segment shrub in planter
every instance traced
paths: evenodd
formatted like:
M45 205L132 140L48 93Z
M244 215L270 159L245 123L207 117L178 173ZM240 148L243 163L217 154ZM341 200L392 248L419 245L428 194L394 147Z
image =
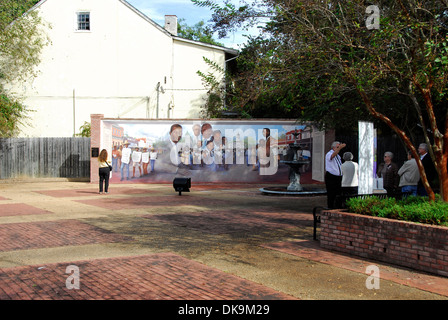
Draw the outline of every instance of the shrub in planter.
M387 198L383 199L374 196L361 199L363 198L352 198L348 200L346 204L349 212L386 218L437 225L441 225L448 226L448 204L437 197L435 201L430 201L425 197L419 197L411 196L401 200L397 200L393 198Z

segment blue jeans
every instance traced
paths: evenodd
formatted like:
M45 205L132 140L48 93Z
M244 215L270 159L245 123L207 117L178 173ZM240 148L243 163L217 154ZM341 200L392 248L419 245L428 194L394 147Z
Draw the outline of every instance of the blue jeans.
M116 172L118 171L118 158L114 157L116 158L113 157L112 159L112 163L113 171Z
M156 160L155 159L151 159L150 162L151 172L155 171L154 170L155 162Z
M417 194L417 185L413 186L415 185L409 185L407 186L403 186L402 189L402 193L409 193L411 195L416 196Z
M125 179L124 178L123 169L126 168L125 171L126 169L126 178L129 179L129 164L123 163L122 161L121 168L121 180Z

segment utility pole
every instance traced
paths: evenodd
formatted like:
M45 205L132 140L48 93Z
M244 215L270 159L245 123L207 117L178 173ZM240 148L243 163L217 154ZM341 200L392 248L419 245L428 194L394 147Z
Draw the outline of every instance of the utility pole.
M159 117L159 103L160 87L160 82L158 82L157 87L157 101L156 116L157 120Z
M75 111L75 89L73 89L73 137L77 136L76 135L76 131L75 114L76 114Z

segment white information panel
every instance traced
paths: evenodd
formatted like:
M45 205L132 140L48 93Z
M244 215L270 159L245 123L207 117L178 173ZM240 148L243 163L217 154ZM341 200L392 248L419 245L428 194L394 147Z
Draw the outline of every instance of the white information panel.
M359 128L359 183L358 192L361 194L368 194L373 193L374 183L374 161L375 157L374 148L374 139L375 135L373 123L369 122L359 122L358 126Z

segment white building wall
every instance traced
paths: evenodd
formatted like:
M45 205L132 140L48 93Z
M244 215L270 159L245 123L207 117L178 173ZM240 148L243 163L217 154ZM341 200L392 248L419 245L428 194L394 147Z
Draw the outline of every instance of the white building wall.
M197 73L199 70L205 74L212 72L219 78L224 76L204 62L204 57L216 62L221 66L225 66L225 55L224 51L211 47L207 51L196 43L182 40L176 40L174 48L174 71L173 73L175 93L175 106L173 114L175 118L198 118L200 114L201 108L205 101L207 91L204 87L201 77Z
M198 111L200 98L204 91L196 90L188 92L172 90L190 88L198 89L203 87L195 71L204 69L205 65L202 59L204 55L221 59L219 54L208 47L179 45L170 34L133 8L126 1L114 0L48 0L40 2L36 9L51 28L46 32L52 44L43 49L42 62L37 68L40 74L30 83L12 88L26 97L24 103L32 110L29 121L30 125L23 128L21 136L46 137L67 137L79 132L79 127L90 120L90 114L103 114L107 117L116 118L155 118L158 109L160 118L173 117L189 117L198 116L191 109ZM91 20L91 31L76 31L77 12L90 12ZM158 82L164 90L157 92ZM175 106L169 115L168 106ZM179 59L174 64L173 59Z

